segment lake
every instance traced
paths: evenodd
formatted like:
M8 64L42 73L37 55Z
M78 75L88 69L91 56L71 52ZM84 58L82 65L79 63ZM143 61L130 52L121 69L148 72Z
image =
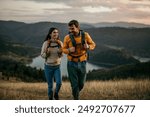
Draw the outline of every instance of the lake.
M41 69L39 68L44 69L44 61L45 61L41 56L37 56L39 57L34 58L31 64L28 64L28 66L35 67L38 69ZM62 58L61 65L61 72L62 76L68 76L67 71L67 58L65 54ZM105 68L94 64L92 64L87 62L87 67L86 65L87 69L87 72L94 70ZM146 62L150 60L150 58L144 58L136 56L133 56L134 58L139 60L141 62Z
M37 56L39 57L34 58L31 64L27 64L32 67L36 67L37 69L41 69L39 68L44 69L44 61L45 61L41 56ZM61 72L62 76L68 76L67 71L67 58L65 54L62 58L61 65ZM87 71L87 72L98 69L102 69L103 67L98 66L87 62L87 67L86 65Z
M150 58L142 57L137 56L133 56L133 57L141 62L146 62L150 61Z

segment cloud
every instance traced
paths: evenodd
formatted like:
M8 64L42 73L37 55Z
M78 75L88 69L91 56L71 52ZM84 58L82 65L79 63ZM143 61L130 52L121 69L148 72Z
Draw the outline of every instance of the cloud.
M101 6L97 7L88 6L84 7L83 8L83 9L85 12L94 13L107 12L111 12L116 10L116 8L112 8Z
M67 22L71 19L77 19L80 21L93 23L98 22L109 21L107 22L126 21L133 21L141 23L149 23L150 25L150 0L1 0L0 3L0 19L21 20L27 22L25 21L30 21L34 22L35 20L38 21L46 21L48 20L60 22ZM146 18L148 19L143 19Z
M29 2L42 3L66 3L71 1L73 0L12 0L15 1L24 1Z

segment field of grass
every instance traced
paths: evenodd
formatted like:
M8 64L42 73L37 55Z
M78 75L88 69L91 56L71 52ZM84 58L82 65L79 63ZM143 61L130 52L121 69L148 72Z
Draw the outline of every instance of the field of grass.
M141 100L150 99L150 80L135 80L129 79L127 80L107 81L94 81L86 82L85 85L84 89L81 91L80 95L80 99L83 100L119 100ZM3 100L47 100L47 83L28 83L13 81L8 81L0 80L0 99ZM71 100L73 99L72 96L70 84L69 82L63 82L60 92L60 99L63 100Z

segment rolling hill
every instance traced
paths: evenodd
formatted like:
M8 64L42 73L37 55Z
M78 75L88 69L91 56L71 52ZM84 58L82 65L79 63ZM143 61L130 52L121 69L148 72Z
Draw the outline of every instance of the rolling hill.
M82 23L81 25L81 29L88 31L91 36L97 45L95 50L94 51L90 53L90 62L102 64L102 63L113 64L124 64L133 62L138 63L136 62L138 61L131 57L134 55L145 57L150 57L150 46L149 48L150 40L150 28L148 27L146 28L142 27L138 28L134 27L137 25L128 24L131 26L129 28L119 27L113 27L113 25L109 27L99 27L98 24L96 28L93 24L88 24ZM3 40L6 44L3 44L1 52L6 47L7 43L11 43L10 45L16 44L16 43L21 45L25 47L28 47L37 48L38 52L36 53L40 53L40 49L47 33L50 27L57 27L60 31L60 37L63 42L64 35L65 36L68 32L67 23L47 22L42 22L27 24L27 23L11 21L0 21L0 40ZM121 50L119 49L122 48Z

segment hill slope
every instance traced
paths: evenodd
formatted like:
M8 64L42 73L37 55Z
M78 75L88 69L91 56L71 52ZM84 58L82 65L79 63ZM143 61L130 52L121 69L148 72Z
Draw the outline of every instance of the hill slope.
M89 73L88 72L87 79L88 80L94 80L92 79L99 80L105 80L120 79L125 79L129 78L138 79L146 79L144 78L149 79L150 77L150 71L149 73L150 67L150 60L149 62L141 63L132 64L117 66L119 67L115 67L111 69L107 69L95 70Z
M150 40L150 28L125 28L113 27L99 28L95 28L94 26L87 24L81 24L81 29L88 31L91 36L97 45L95 50L90 54L90 62L101 63L116 64L115 61L117 61L121 63L127 63L124 61L128 61L130 57L132 60L130 58L131 62L134 58L132 58L133 55L146 57L150 57L150 46L149 48ZM40 53L40 49L47 33L50 27L57 27L60 31L60 37L63 42L63 40L64 36L68 33L68 29L67 24L63 23L49 22L43 22L28 24L20 22L6 21L0 21L0 40L5 40L5 42L14 43L18 43L22 45L38 48L38 53ZM118 50L110 47L123 48L123 51ZM101 49L101 46L105 46L105 49ZM113 61L106 61L108 60L115 60ZM121 60L120 57L124 57Z

